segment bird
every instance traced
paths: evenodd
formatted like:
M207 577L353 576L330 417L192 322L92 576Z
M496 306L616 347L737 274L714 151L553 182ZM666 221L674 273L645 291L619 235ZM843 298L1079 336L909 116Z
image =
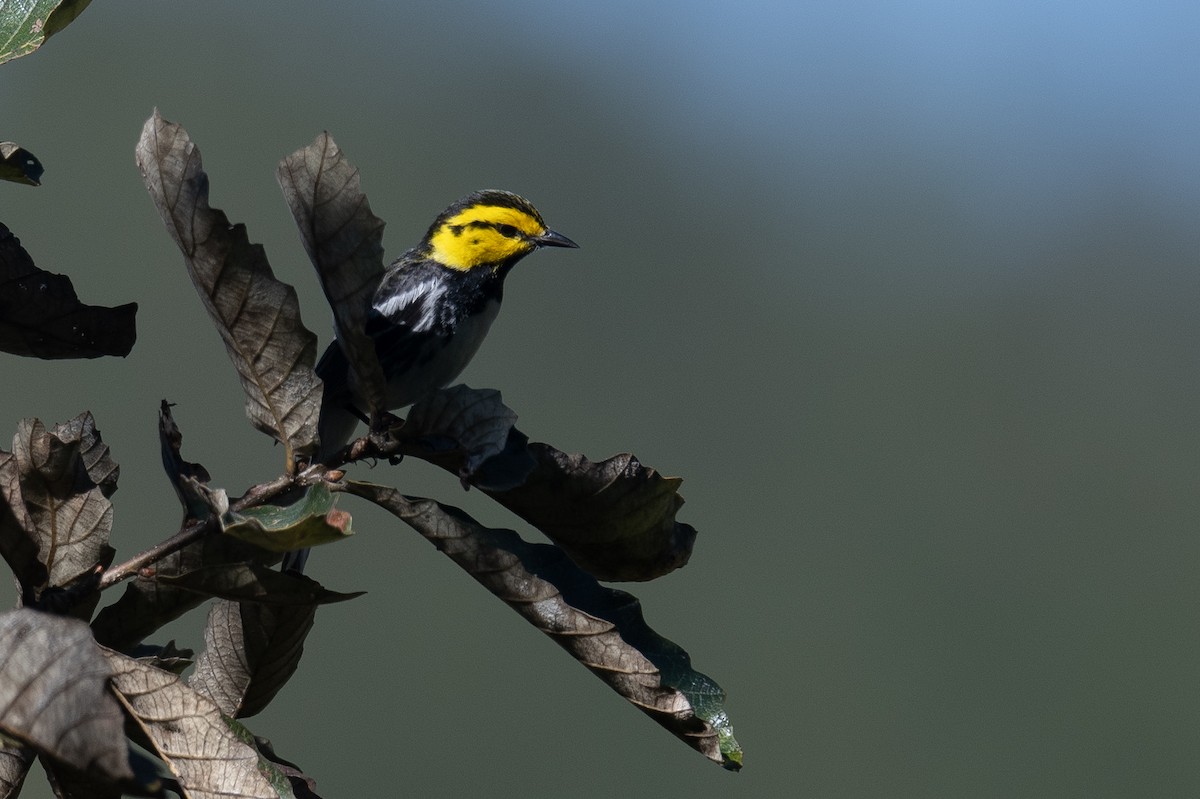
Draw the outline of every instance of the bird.
M457 200L436 217L419 244L401 255L385 271L373 295L364 331L372 339L386 382L386 403L388 411L406 407L447 385L459 375L479 349L500 309L505 279L513 267L528 254L545 247L579 248L574 241L548 227L531 201L509 191L486 188ZM368 409L353 389L349 363L336 338L320 358L315 371L325 384L318 424L319 448L314 460L322 463L348 442ZM282 568L301 571L307 558L307 549L286 556Z

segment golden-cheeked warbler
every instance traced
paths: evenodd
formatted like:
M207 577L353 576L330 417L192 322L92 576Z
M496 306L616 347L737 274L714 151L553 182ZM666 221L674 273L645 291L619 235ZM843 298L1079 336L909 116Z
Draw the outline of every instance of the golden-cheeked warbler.
M407 251L387 268L374 294L366 326L387 381L387 409L400 409L449 384L465 368L480 346L498 312L506 276L518 261L540 247L578 247L574 241L548 228L536 208L524 198L503 190L484 190L470 194L451 205L437 217L418 246ZM325 385L318 430L321 445L317 460L324 460L347 443L364 414L366 404L352 391L348 360L336 340L325 351L315 370ZM302 568L307 553L297 552L285 560L285 568Z

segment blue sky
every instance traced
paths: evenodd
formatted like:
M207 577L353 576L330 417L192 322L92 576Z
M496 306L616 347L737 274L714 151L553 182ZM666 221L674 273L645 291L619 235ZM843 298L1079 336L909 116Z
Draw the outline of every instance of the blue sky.
M813 3L761 2L717 4L615 2L604 4L533 2L523 5L512 19L517 26L544 25L554 31L546 39L578 58L590 58L611 68L619 61L638 81L637 94L676 100L690 129L730 133L784 147L836 147L848 135L900 137L1002 185L1044 181L1047 169L1065 179L1106 166L1138 175L1195 200L1200 182L1200 46L1200 6L1182 3Z

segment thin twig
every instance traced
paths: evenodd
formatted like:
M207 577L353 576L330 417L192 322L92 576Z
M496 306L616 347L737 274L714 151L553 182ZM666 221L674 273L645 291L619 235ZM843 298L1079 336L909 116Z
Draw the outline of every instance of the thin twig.
M202 538L208 531L210 520L199 520L187 525L174 535L154 546L140 553L129 560L111 567L104 572L99 583L99 589L103 590L135 575L142 569L168 555Z
M271 481L253 486L242 496L230 503L230 510L239 511L263 504L291 488L325 480L339 467L354 461L379 457L389 458L401 454L414 454L428 458L431 454L415 442L399 440L380 430L354 442L317 467L304 470L294 475L283 474ZM218 528L210 519L193 521L171 537L125 561L106 570L99 581L99 589L103 590L137 575L142 569L199 540ZM393 417L392 424L400 422Z
M138 574L142 569L199 540L216 528L213 517L207 519L192 521L174 535L120 564L111 567L105 571L99 582L99 589L103 590ZM299 483L298 478L290 475L283 475L271 481L254 486L229 506L232 511L240 511L250 507L260 505Z

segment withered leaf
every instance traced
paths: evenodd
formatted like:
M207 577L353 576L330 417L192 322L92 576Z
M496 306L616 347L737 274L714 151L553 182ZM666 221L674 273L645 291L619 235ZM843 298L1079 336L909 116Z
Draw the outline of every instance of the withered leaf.
M36 754L32 749L0 742L0 799L12 799L18 795L21 789L22 785Z
M424 418L410 427L412 417L394 434L402 443L402 452L428 461L461 476L472 475L471 483L531 524L562 548L578 565L600 580L641 581L653 579L685 565L691 556L697 530L674 519L684 500L677 492L682 479L662 476L630 454L621 454L596 463L579 454L568 454L544 443L529 443L525 434L510 425L503 449L480 459L469 452L438 444L437 430L444 426L454 431L443 436L450 439L463 435L459 418L431 419L421 405L446 401L449 407L468 408L476 397L482 407L490 407L488 391L456 386L453 401L439 399L448 393L440 392L412 408ZM500 433L504 426L483 414L488 433ZM485 452L493 452L494 444L489 442Z
M119 466L111 456L110 448L103 442L91 412L85 412L76 417L55 427L55 435L65 441L79 441L79 451L81 459L90 481L97 486L105 497L110 497L115 493L120 472Z
M258 563L233 563L201 567L182 574L157 578L160 584L172 585L208 596L237 601L244 601L281 606L298 606L327 604L345 601L361 596L363 592L342 593L329 590L313 579L293 572L280 572Z
M161 646L145 644L140 645L131 652L131 656L143 663L176 674L180 674L194 663L194 652L189 649L178 647L173 639Z
M296 151L282 160L277 168L277 178L300 233L305 248L318 274L325 294L333 310L337 337L350 365L352 378L357 384L357 396L365 398L368 412L385 410L384 393L385 381L372 340L365 332L367 316L373 294L383 274L382 234L385 223L372 213L367 199L361 190L358 170L344 155L328 132L322 132L311 144Z
M211 700L186 685L181 678L114 652L101 650L111 665L113 689L131 719L142 731L155 752L178 780L185 795L194 799L230 799L237 796L258 799L276 799L279 795L272 787L272 779L284 780L284 776L257 754L251 735L240 724L224 716Z
M12 462L0 458L0 478L9 509L8 519L17 523L5 525L3 533L6 537L20 525L38 546L38 561L45 567L47 578L44 584L24 584L25 591L37 598L47 588L61 589L96 576L95 566L109 564L115 551L108 546L113 510L107 495L115 491L118 468L103 444L90 414L85 414L48 432L38 419L22 420L14 437ZM87 619L99 597L95 591L74 613ZM12 483L12 463L16 469L17 485Z
M213 700L224 714L238 718L250 717L265 708L296 670L303 652L303 643L315 619L316 605L269 605L260 603L220 600L211 607L205 631L205 647L188 682L191 687Z
M206 484L212 479L203 465L186 461L181 455L182 435L170 411L171 405L164 399L160 403L159 422L159 435L161 456L164 469L184 509L185 519L198 519L206 517L209 511L209 506L205 499L193 488L197 484Z
M31 153L13 142L0 142L0 179L32 186L40 186L40 178L44 172L44 168L38 159Z
M50 787L56 799L123 799L125 793L119 785L108 783L98 783L94 779L65 767L60 766L45 756L39 758Z
M0 551L22 587L22 593L49 584L49 571L40 558L40 537L25 505L20 486L20 469L16 458L12 453L0 451L0 491L3 501L0 505Z
M297 455L314 449L322 384L314 372L316 337L302 325L295 289L274 277L262 246L250 244L244 224L231 225L225 213L208 205L208 177L202 168L200 153L181 126L165 121L156 110L145 125L135 153L143 179L168 230L183 253L188 272L238 372L246 398L246 413L256 428L284 444L288 469Z
M228 512L228 501L222 490L200 485L190 478L185 478L212 506L224 529L234 528L256 540L254 544L231 535L211 534L156 562L152 575L139 577L129 582L121 599L99 611L92 625L98 642L127 653L146 636L212 596L280 603L319 603L349 599L358 594L338 594L322 588L313 581L271 571L262 565L279 561L278 555L257 545L259 539L284 548L291 545L305 546L326 540L326 536L344 537L349 534L349 514L332 507L334 499L324 486L310 491L292 507L282 509L271 506L239 514Z
M322 799L317 793L315 780L308 776L298 765L284 759L275 752L273 746L269 740L257 735L255 739L256 746L261 754L275 765L287 776L296 799Z
M507 491L488 491L489 496L537 528L566 551L575 563L598 579L624 581L652 579L684 566L690 558L696 535L693 526L676 521L675 516L684 501L678 492L681 478L664 477L628 453L595 463L580 454L566 454L546 444L531 443L527 449L537 464L525 482Z
M691 668L687 653L646 626L636 599L627 593L601 586L554 546L529 544L511 531L484 528L460 510L425 499L408 498L391 488L350 481L345 490L379 504L416 530L484 586L556 642L624 698L709 759L731 769L741 768L742 754L723 706L724 694L713 680Z
M20 356L47 359L78 359L128 355L136 339L136 302L111 308L81 304L69 277L41 270L6 226L0 223L0 351Z
M115 602L101 609L92 623L94 635L101 644L128 653L146 637L165 624L207 600L207 595L184 589L162 581L164 577L190 572L201 568L271 558L268 553L252 545L224 535L210 534L155 563L153 576L140 576L128 582L122 596Z
M492 389L474 389L461 384L429 394L413 405L397 434L397 438L418 442L431 451L452 450L459 465L459 475L465 485L473 485L486 490L502 490L516 487L524 482L534 467L533 459L527 454L524 441L510 451L509 447L517 414L504 405L499 391Z
M0 614L0 727L6 735L63 764L107 783L132 779L121 710L108 691L110 669L85 623L24 608Z

